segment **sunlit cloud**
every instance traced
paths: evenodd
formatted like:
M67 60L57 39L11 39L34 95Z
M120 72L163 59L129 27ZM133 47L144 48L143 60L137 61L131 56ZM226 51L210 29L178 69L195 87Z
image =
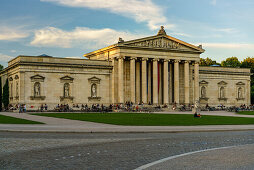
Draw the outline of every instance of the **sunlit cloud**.
M0 62L7 62L14 58L14 57L0 53Z
M34 46L58 47L64 48L79 47L84 47L92 49L99 48L117 43L119 37L123 38L125 40L129 40L143 37L145 35L136 34L132 34L128 32L118 31L109 28L99 29L92 29L85 27L76 27L74 30L70 31L66 31L58 28L52 27L47 27L36 31L33 39L30 44Z
M163 11L162 7L158 6L155 4L150 0L97 0L42 0L40 1L47 2L53 2L62 5L72 7L76 7L80 8L81 7L95 9L100 9L109 11L109 12L124 16L130 18L134 19L137 22L146 22L148 26L151 30L155 30L158 29L162 24L166 28L173 28L175 24L169 24L167 18L163 15Z
M20 30L12 27L2 26L0 26L0 42L1 40L14 41L20 39L25 38L29 36L29 35L30 34L25 31Z
M254 48L254 44L242 43L200 43L198 44L202 44L203 47L218 48L233 49L248 48L248 49L250 48Z

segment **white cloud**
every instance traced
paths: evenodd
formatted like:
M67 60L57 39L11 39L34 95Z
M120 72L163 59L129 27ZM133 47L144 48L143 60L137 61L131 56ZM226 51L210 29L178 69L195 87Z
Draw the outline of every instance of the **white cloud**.
M40 1L49 2L54 2L61 5L80 8L81 7L94 9L98 9L107 10L113 13L117 14L134 19L138 22L145 22L148 24L149 28L153 30L157 29L161 26L159 25L164 25L166 29L167 28L171 28L175 26L172 24L168 24L168 22L166 18L163 14L163 9L160 7L156 5L150 0L42 0Z
M83 57L77 56L72 56L70 57L66 57L64 58L75 59L83 59Z
M33 41L29 44L36 46L58 47L64 48L79 47L85 47L93 49L95 48L99 48L116 43L117 43L119 37L121 37L125 40L128 40L142 37L143 35L137 35L126 32L113 30L113 29L106 28L102 29L92 29L85 27L76 27L74 30L70 31L65 31L58 28L52 27L49 27L35 31L35 35Z
M0 28L0 40L7 40L11 41L20 39L28 37L30 35L26 32L15 28L10 27L2 26Z
M254 48L254 44L242 43L200 43L198 44L202 44L204 48L209 47L214 48L218 48L233 49L238 49L242 48L249 49Z
M211 0L210 3L215 6L217 4L217 0Z
M7 62L14 58L14 57L0 53L0 62Z

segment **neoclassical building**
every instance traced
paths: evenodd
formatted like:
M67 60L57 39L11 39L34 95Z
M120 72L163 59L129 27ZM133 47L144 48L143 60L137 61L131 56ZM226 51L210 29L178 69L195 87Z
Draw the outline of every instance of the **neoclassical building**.
M133 102L135 104L142 103L146 104L159 105L176 103L177 104L191 104L198 100L204 105L208 104L215 106L221 104L228 106L233 105L250 104L250 69L236 68L210 67L203 67L199 66L200 56L205 50L201 46L195 46L177 39L166 34L165 30L162 26L157 35L129 41L125 41L120 38L118 43L83 55L87 59L81 59L59 58L47 56L19 56L8 62L8 67L1 72L2 85L8 77L10 92L10 103L14 104L21 103L27 104L29 108L36 108L42 104L47 104L52 108L59 104L85 104L104 103L102 104Z

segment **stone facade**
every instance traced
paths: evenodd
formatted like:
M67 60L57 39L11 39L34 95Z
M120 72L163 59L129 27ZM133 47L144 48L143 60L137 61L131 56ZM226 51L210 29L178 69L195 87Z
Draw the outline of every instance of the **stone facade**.
M153 36L129 41L125 41L120 38L118 43L83 55L89 59L79 59L57 58L46 56L20 56L8 62L8 67L0 73L3 86L7 77L9 79L10 95L10 103L13 104L23 103L27 104L27 108L37 108L42 104L47 104L51 110L58 104L91 104L96 103L103 104L132 102L157 105L177 103L178 104L191 104L200 99L202 106L207 104L215 106L220 104L227 105L231 105L250 104L250 69L211 67L199 67L200 54L204 52L201 46L197 47L167 35L163 26L156 36Z
M49 57L18 56L18 57L10 61L7 69L2 72L2 83L4 84L8 76L10 89L10 104L25 103L28 105L28 109L32 107L36 109L42 104L47 104L49 108L53 108L58 104L85 104L102 103L107 104L111 104L111 84L110 77L112 70L111 62L76 59L59 58Z

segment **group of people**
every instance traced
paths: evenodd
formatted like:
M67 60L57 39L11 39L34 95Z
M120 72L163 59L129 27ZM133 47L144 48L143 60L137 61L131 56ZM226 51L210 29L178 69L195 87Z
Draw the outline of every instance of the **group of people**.
M27 108L26 109L26 104L18 104L14 105L10 104L8 106L8 110L13 110L11 111L16 110L20 111L19 112L19 113L23 113L26 112Z

